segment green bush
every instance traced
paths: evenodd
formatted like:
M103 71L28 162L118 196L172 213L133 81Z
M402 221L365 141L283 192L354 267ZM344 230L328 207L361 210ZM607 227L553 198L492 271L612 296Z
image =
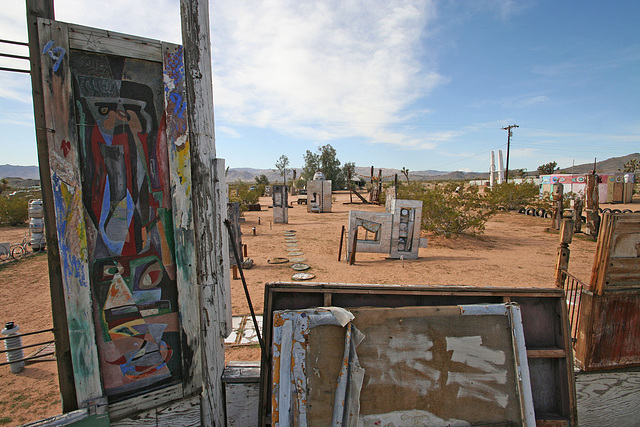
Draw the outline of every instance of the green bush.
M494 212L492 209L488 208L480 194L477 186L467 186L458 183L436 184L434 188L426 188L420 183L412 182L398 188L398 199L419 200L423 201L421 228L435 235L442 235L448 238L452 236L461 234L476 235L484 232L486 222Z
M507 210L517 210L521 208L531 206L536 207L549 208L551 204L539 197L539 186L532 182L525 182L517 184L510 182L504 182L495 186L487 192L485 199L489 207L493 209L503 208Z
M247 204L254 204L259 202L259 198L264 194L265 189L265 185L254 185L250 186L249 184L242 182L238 182L230 186L229 195L229 202L240 202L240 209L242 213L248 209Z
M8 197L0 197L0 224L7 224L12 226L24 224L28 217L28 201L26 198L15 196Z

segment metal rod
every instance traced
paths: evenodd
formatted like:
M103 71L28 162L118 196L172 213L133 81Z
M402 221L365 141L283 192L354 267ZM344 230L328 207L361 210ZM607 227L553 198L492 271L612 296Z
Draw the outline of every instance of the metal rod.
M20 347L11 348L11 349L0 350L0 353L10 352L10 351L23 349L32 347L36 347L36 346L49 344L55 342L55 340L51 340L51 341L42 342L40 343L27 345ZM16 336L20 336L22 335L18 335Z
M0 53L0 57L4 57L18 59L30 60L29 56L10 54L4 53Z
M13 40L0 39L0 43L3 43L17 45L24 46L28 47L29 46L27 42L11 41Z
M240 260L236 245L232 244L231 246L233 250L234 255L243 286L245 295L247 300L252 318L256 331L262 354L265 361L269 360L267 355L265 346L260 332L259 327L246 282ZM225 219L224 223L227 229L232 242L236 240L229 220Z
M46 353L38 355L32 356L9 362L6 362L0 363L0 366L3 366L15 363L17 363L34 359L50 356L55 355L55 354L56 353L52 352L50 353Z
M48 332L52 332L55 330L52 328L49 329L25 333L21 333L19 336L23 337L36 334ZM11 336L8 336L4 337L0 337L0 341L13 337Z
M17 69L5 67L0 67L0 71L5 71L23 73L29 74L32 72L29 70Z
M342 252L343 242L344 235L345 231L345 227L343 224L342 226L340 240L339 250L338 257L338 262L340 261Z

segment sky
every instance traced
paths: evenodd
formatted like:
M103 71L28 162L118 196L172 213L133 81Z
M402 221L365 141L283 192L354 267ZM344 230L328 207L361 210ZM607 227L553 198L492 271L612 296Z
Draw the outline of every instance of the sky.
M232 168L244 167L273 169L280 155L288 156L291 168L304 166L304 154L329 143L336 150L338 160L365 167L451 171L489 171L491 151L502 150L506 157L508 125L519 125L512 132L509 167L535 171L539 165L553 161L564 167L640 152L640 4L637 0L598 1L488 0L367 0L305 1L293 0L211 0L210 7L216 143L216 154ZM54 0L57 20L181 44L179 0L112 0L106 3L90 0ZM38 165L29 75L0 71L0 164ZM24 0L3 0L0 15L0 39L27 41ZM28 61L0 58L0 67L28 68ZM0 43L0 53L28 54L27 49Z

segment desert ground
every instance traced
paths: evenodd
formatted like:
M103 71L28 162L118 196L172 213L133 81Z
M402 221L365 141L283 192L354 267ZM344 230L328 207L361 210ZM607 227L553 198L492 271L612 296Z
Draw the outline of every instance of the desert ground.
M349 193L335 194L331 213L307 213L306 206L295 203L297 196L292 196L293 208L289 209L289 224L274 224L270 198L261 198L262 211L244 213L242 242L247 245L247 255L254 260L254 266L244 272L255 311L259 314L263 311L264 283L278 281L292 281L291 263L271 264L267 260L287 256L284 230L295 230L302 256L311 267L308 272L316 275L312 282L417 285L455 285L513 287L553 287L559 234L547 231L552 220L501 211L487 222L485 234L477 237L464 236L450 239L425 235L428 239L428 248L421 248L418 260L392 260L381 254L358 253L355 265L349 265L343 260L338 260L341 227L347 224L349 210L384 211L384 206L349 204ZM0 265L0 320L3 324L9 321L17 322L23 333L52 328L47 262L47 256L41 253ZM28 364L20 374L11 374L8 366L0 366L0 425L18 425L61 413L56 363L49 359L39 363ZM578 233L571 244L569 272L583 281L589 281L596 243ZM226 348L226 360L260 360L260 350L254 346L237 345ZM233 315L247 315L249 311L240 280L231 280L232 304ZM28 230L24 227L0 227L0 242L19 242ZM38 337L24 337L24 344L38 343ZM39 347L24 350L27 355ZM637 204L628 207L636 210Z

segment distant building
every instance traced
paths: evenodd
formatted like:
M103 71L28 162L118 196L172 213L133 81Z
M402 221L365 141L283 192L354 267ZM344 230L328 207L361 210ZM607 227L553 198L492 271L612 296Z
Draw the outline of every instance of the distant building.
M632 198L634 181L634 174L630 173L613 173L611 174L598 174L599 180L599 203L630 203ZM563 185L563 194L574 193L584 198L587 176L584 174L553 174L551 175L541 175L540 196L552 195L555 187L559 184Z

